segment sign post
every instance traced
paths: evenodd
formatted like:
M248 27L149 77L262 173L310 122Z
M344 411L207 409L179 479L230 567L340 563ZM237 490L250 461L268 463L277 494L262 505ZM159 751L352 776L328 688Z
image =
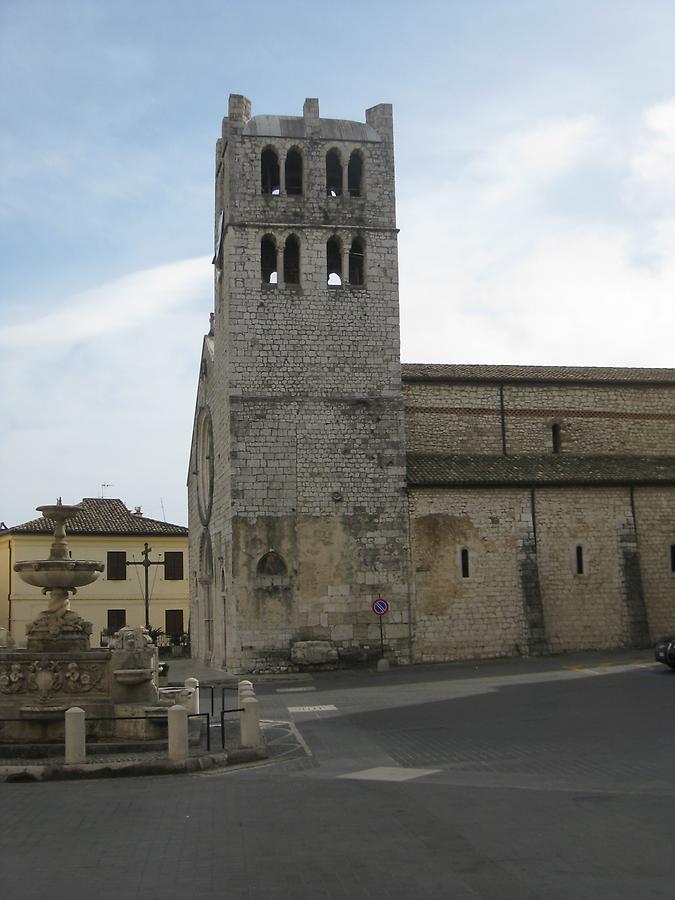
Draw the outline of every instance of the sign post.
M378 598L372 602L371 608L374 614L378 616L379 620L380 628L381 654L381 658L384 659L384 647L383 624L383 617L389 612L390 606L388 601L378 596Z

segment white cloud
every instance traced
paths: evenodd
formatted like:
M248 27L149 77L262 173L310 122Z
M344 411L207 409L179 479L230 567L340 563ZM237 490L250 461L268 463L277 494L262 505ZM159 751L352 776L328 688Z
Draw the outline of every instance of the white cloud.
M169 521L180 523L186 518L185 478L202 337L207 329L212 300L212 270L207 258L198 258L137 272L69 298L60 308L29 323L5 327L0 334L0 344L15 351L2 353L2 384L11 388L0 393L0 420L3 432L0 447L0 470L4 476L0 519L14 524L32 517L34 506L59 496L75 501L85 496L98 496L104 482L112 483L105 496L119 496L131 505L141 504L148 515L162 518L162 501Z
M556 176L578 160L588 147L596 128L596 121L590 115L573 119L545 122L525 131L517 132L506 136L487 151L479 155L467 168L464 177L479 183L485 200L485 192L492 201L505 202L519 192L536 190L542 182Z
M108 337L118 332L137 327L151 319L161 316L201 295L207 299L212 293L212 271L208 257L199 257L135 272L95 288L84 291L66 299L56 311L44 314L32 321L0 326L0 347L19 349L49 345L62 350L75 343L101 336Z
M647 135L643 137L640 150L636 153L632 161L633 171L641 178L647 181L667 181L672 189L675 185L675 98L655 105L647 109L644 115L644 120L647 130Z
M403 358L408 361L536 364L672 366L671 336L675 323L675 202L661 204L657 211L636 218L623 199L634 172L629 145L621 151L619 142L595 119L588 117L534 127L521 135L512 135L485 153L476 153L465 166L424 194L408 192L399 207L401 225L401 285ZM585 207L590 172L607 172L605 161L612 157L611 185L618 214L600 221L588 222ZM651 109L648 119L664 141L675 129L675 104Z

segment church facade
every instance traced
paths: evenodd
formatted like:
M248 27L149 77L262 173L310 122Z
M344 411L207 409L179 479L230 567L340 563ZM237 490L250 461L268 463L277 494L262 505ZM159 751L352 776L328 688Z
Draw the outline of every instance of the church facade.
M211 328L203 343L188 480L192 653L233 671L280 671L297 664L297 650L311 640L332 664L361 664L380 654L380 627L370 605L379 596L391 603L383 631L385 654L399 663L543 653L589 648L640 646L675 626L675 370L431 365L400 365L400 351L392 109L386 103L367 110L364 123L320 118L318 100L307 99L301 117L253 116L247 98L232 94L216 150L215 297Z

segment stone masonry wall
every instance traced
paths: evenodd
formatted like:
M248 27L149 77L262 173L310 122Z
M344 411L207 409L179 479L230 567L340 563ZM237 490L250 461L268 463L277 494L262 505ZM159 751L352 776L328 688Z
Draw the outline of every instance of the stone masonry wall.
M675 387L614 385L505 384L503 390L506 453L510 455L546 453L551 451L551 428L555 422L561 426L561 451L574 454L668 456L675 443ZM500 386L492 383L404 383L408 452L479 454L501 454L502 448Z
M672 570L671 546L675 546L675 487L639 487L634 490L634 503L638 549L646 602L650 635L652 640L675 633L675 574Z
M220 538L230 586L225 598L228 667L250 670L287 669L292 642L309 639L331 639L345 659L369 652L376 622L369 604L380 592L394 603L398 621L391 620L390 653L408 658L408 541L399 339L398 276L391 113L385 106L367 112L368 125L318 120L318 107L308 101L305 119L294 119L289 126L269 116L247 121L246 105L231 99L230 117L224 121L216 189L216 222L223 208L225 228L218 264L223 272L217 285L215 331L216 404L224 425L216 437L216 482L213 520L223 524ZM303 196L261 193L261 153L271 145L283 166L286 151L296 147L303 156ZM331 148L338 148L344 163L355 148L364 157L364 197L327 197L325 158ZM327 286L326 241L334 235L342 242L343 285ZM291 233L300 244L300 284L285 284L282 247ZM264 283L261 274L261 239L271 235L277 246L278 284ZM364 243L364 285L348 285L348 250L356 236ZM281 576L259 575L258 562L270 549L281 555L287 569ZM287 127L305 136L283 138L277 133ZM351 134L349 141L324 135Z
M646 645L649 641L648 620L653 634L673 619L672 584L675 578L669 571L673 527L667 520L667 503L672 501L674 491L636 491L640 535L636 541L629 488L589 488L487 489L413 489L410 497L415 609L414 660L423 661ZM643 535L653 507L661 510L655 521L653 545ZM461 549L469 550L469 578L462 577ZM584 574L577 574L577 546L582 548Z

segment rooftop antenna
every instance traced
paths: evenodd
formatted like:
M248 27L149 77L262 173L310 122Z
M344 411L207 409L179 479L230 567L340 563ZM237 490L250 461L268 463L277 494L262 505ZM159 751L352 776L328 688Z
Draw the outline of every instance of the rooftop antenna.
M105 489L114 486L112 483L102 483L101 486L101 499L105 498L104 497L104 493Z
M163 500L164 499L160 498L160 503L162 511L163 521L166 522L166 516L164 507Z

